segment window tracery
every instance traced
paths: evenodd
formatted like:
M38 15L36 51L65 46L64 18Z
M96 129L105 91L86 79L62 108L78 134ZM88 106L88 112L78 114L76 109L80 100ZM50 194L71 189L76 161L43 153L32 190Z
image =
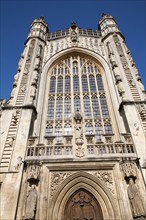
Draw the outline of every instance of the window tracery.
M84 130L87 135L94 134L97 142L102 142L102 134L112 134L113 132L106 97L101 71L99 67L96 63L89 59L83 57L77 56L71 56L63 60L54 66L49 74L49 85L48 104L48 108L47 119L58 123L58 120L61 124L56 125L52 123L46 127L46 135L55 134L56 138L56 143L63 143L63 135L73 135L72 130L73 116L75 112L79 111L83 113L83 118ZM64 153L68 154L69 151L64 149ZM56 150L57 154L59 154L60 150ZM92 122L87 122L89 118Z

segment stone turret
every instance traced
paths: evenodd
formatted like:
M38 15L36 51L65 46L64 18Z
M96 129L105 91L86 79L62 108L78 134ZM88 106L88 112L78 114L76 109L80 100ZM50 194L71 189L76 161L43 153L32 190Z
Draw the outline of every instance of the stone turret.
M104 37L109 34L112 33L116 32L120 32L117 26L117 24L113 16L109 15L103 13L101 19L99 21L99 29L101 30L101 34L103 38Z
M46 22L44 21L44 17L41 16L40 18L36 19L32 22L30 32L28 36L28 39L34 37L32 38L37 37L38 37L44 41L46 41L46 38L48 30L48 26Z

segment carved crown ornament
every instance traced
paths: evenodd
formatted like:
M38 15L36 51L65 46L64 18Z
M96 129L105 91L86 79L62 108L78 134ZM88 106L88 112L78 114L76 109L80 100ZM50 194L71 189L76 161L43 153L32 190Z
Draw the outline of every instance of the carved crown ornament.
M74 119L76 122L77 123L81 123L81 122L83 118L79 110L78 110L75 112Z
M134 161L125 161L121 163L121 167L124 174L125 179L129 179L131 177L136 178L137 174L136 167L136 165Z
M26 166L27 177L27 181L28 181L30 185L35 184L37 185L38 181L39 183L40 178L41 166L41 162L39 161L30 161L28 162L29 161L25 162Z

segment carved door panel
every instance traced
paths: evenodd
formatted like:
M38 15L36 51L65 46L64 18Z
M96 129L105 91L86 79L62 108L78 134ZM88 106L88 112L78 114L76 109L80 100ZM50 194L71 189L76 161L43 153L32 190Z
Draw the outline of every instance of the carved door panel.
M66 205L64 215L64 220L103 220L101 209L98 202L97 201L94 196L85 190L83 189L81 189L77 191L71 196Z

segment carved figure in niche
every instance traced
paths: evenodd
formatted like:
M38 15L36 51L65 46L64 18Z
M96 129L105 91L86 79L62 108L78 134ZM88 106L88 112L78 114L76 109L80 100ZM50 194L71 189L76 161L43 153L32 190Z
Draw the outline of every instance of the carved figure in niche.
M38 69L40 65L40 56L38 54L35 59L35 67L33 68Z
M132 80L128 81L130 82L130 85L134 87L135 86L136 86L135 82Z
M110 44L108 41L107 45L109 54L109 58L111 65L113 69L118 66L115 58L115 54L114 54Z
M75 133L76 143L82 142L83 140L83 133L81 124L76 124L75 127Z
M33 84L30 89L30 102L32 103L35 98L36 92L36 88Z
M32 185L27 194L26 202L25 213L24 220L34 220L35 218L36 211L37 199L38 195L37 194L36 186L34 185Z
M125 91L123 83L120 79L117 83L118 93L119 91L120 97L121 95L124 99L125 95Z
M23 87L22 85L20 89L22 93L23 92L26 90L26 86L24 84Z
M139 123L138 122L134 122L134 130L133 135L138 136L139 128Z
M77 42L77 34L75 30L74 29L71 33L71 41L73 42Z
M10 147L14 145L13 144L15 139L15 137L11 137L7 140L7 144L8 143Z
M133 178L129 178L129 185L127 189L127 191L130 203L132 214L134 218L139 217L143 217L141 216L145 217L145 211L142 203L140 194L136 186L135 185Z
M28 71L29 72L27 68L25 66L24 73L26 75L28 75Z
M33 76L32 85L37 85L38 78L38 74L37 70L34 70L33 72Z

